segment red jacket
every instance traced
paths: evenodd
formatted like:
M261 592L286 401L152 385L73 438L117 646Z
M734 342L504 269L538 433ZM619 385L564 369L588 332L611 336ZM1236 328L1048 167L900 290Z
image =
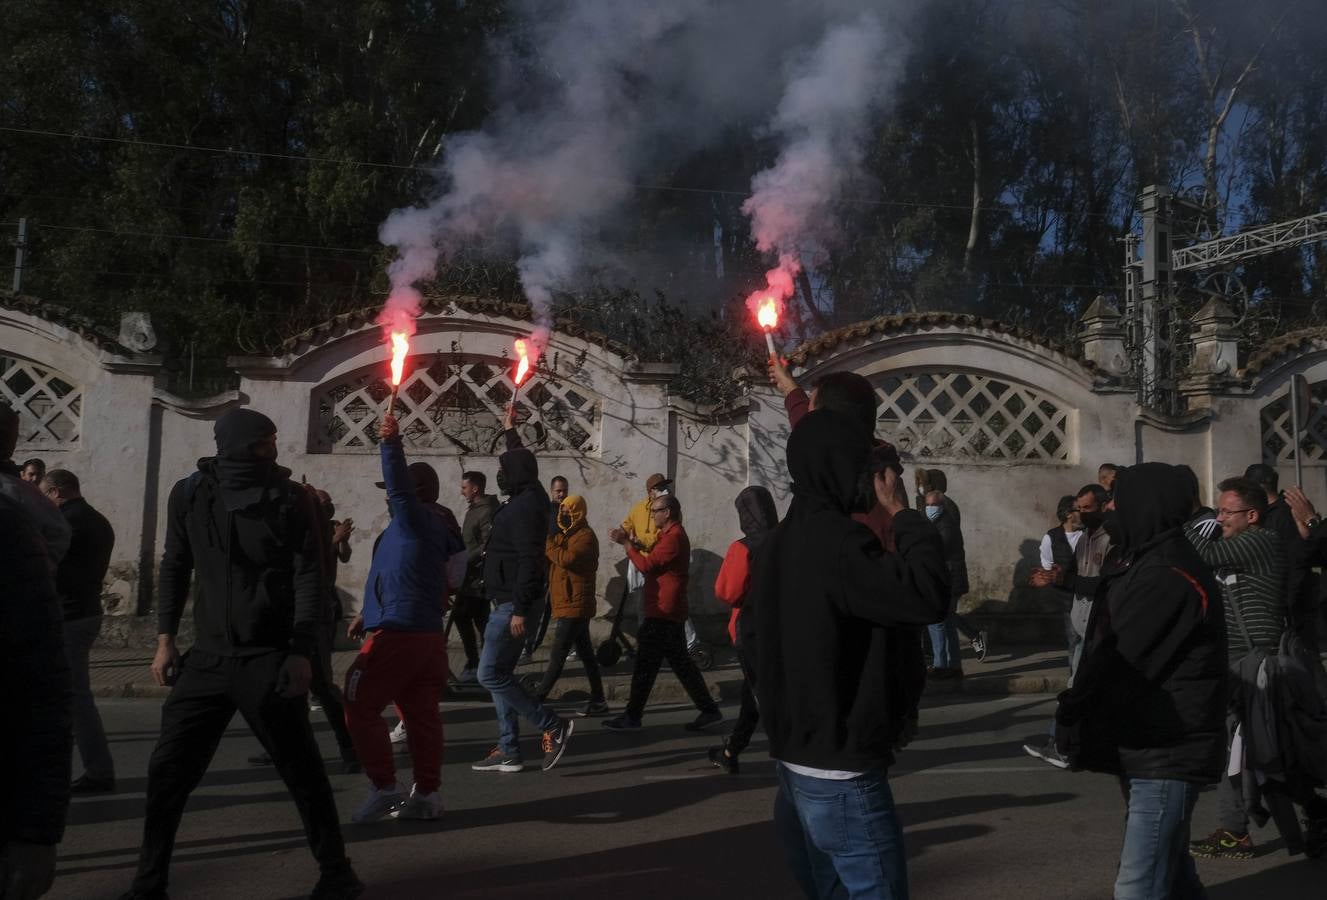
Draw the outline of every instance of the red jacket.
M853 513L852 518L870 528L876 535L883 547L890 552L896 551L893 533L893 516L877 502L865 513ZM810 409L809 395L801 388L797 388L784 397L784 403L791 427L795 427L801 419Z
M627 544L628 556L632 563L645 577L643 605L645 617L684 623L688 615L687 591L689 578L690 548L688 536L680 524L672 522L659 532L656 542L647 555Z
M739 540L733 542L728 549L715 582L714 592L717 599L733 607L728 628L730 639L735 645L737 641L736 628L750 580L750 555L746 544Z

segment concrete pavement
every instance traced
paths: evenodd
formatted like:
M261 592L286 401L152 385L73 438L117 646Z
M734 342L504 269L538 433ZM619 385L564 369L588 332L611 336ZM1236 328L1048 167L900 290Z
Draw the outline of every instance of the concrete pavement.
M769 820L774 790L773 766L759 732L736 778L709 767L703 753L720 735L691 735L680 727L695 714L684 706L650 706L643 732L623 735L602 731L601 720L581 720L566 758L554 772L506 776L474 773L467 766L486 752L497 734L490 705L470 701L443 705L448 739L442 785L447 811L439 824L384 823L343 827L351 855L373 898L522 898L553 896L722 900L797 897ZM1110 896L1122 829L1122 801L1111 778L1052 769L1022 754L1021 742L1045 728L1054 700L1044 695L989 696L966 693L928 697L918 739L901 754L891 778L906 836L913 896L922 900L1093 900ZM171 891L177 899L303 897L316 876L294 808L272 770L245 764L258 744L237 719L183 817ZM75 800L52 897L109 900L125 889L131 878L140 837L146 761L156 735L159 703L146 699L113 699L101 703L119 770L121 794ZM1212 900L1263 896L1298 900L1322 896L1327 861L1290 860L1265 831L1255 835L1264 853L1252 862L1198 862ZM362 776L333 775L332 779L343 824L367 787ZM1216 800L1209 792L1199 802L1196 829L1203 833L1216 825ZM312 718L327 759L335 758L335 745L319 715ZM537 758L536 734L526 736L526 760Z
M928 684L928 692L943 694L959 692L982 695L1057 693L1066 687L1067 669L1064 650L1037 646L1016 646L1001 648L998 644L986 663L979 663L966 647L963 667L967 676L960 681L941 681ZM124 697L163 697L168 691L153 684L149 668L152 656L151 649L96 647L91 656L91 678L94 694L101 698ZM715 657L715 667L704 674L712 692L717 699L736 699L740 694L742 676L730 647L710 648ZM576 699L588 696L588 685L581 663L570 660L552 694L554 699ZM610 701L625 701L629 692L631 661L625 659L604 673L605 691ZM654 697L660 701L686 701L682 685L665 670L656 684ZM544 669L549 645L547 641L536 653L533 661L518 668L518 675L541 675ZM341 650L333 654L333 667L340 684L355 655L355 650ZM459 672L465 662L458 648L450 648L451 672Z

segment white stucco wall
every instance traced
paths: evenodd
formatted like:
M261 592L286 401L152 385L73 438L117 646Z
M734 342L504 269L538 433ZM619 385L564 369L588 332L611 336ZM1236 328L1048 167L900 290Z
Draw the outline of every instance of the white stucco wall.
M795 372L804 385L830 371L855 370L878 384L906 375L967 373L996 378L1052 400L1066 414L1066 458L1016 461L964 456L913 459L907 466L942 469L962 513L972 586L966 606L1035 612L1045 599L1020 587L1061 496L1095 480L1098 463L1152 460L1189 463L1210 503L1215 483L1262 458L1260 409L1284 393L1291 374L1304 373L1312 383L1327 381L1327 341L1279 359L1243 382L1225 383L1195 405L1208 411L1170 420L1139 410L1131 393L1101 380L1100 372L1023 338L968 324L960 326L903 326L894 333L858 331L824 345ZM55 370L83 389L81 436L71 447L19 446L15 456L38 455L79 475L89 500L111 519L118 536L108 594L111 613L136 612L141 572L155 573L164 538L165 507L171 486L214 450L212 427L217 416L238 403L259 409L277 421L280 463L334 496L338 516L356 520L352 561L340 568L340 585L357 609L374 537L387 523L377 452L328 452L317 440L314 403L321 387L366 369L386 368L379 329L364 325L281 357L236 361L242 381L234 395L187 403L153 387L157 361L121 348L104 349L65 327L23 311L0 306L0 354ZM620 598L626 562L606 535L645 494L644 480L655 471L674 477L693 549L692 607L707 638L720 641L727 610L712 598L713 577L730 542L739 536L732 500L746 484L766 484L784 510L790 495L784 451L789 432L783 401L761 377L748 384L747 399L732 410L701 409L667 395L672 366L636 364L593 342L555 332L545 362L558 380L600 404L588 450L537 451L543 483L560 473L587 499L591 523L600 537L599 611L605 614ZM513 339L529 334L529 323L450 308L423 316L412 350L419 365L434 353L508 357ZM482 470L496 491L497 456L481 452L416 451L440 472L442 501L463 517L459 486L462 471ZM1306 485L1312 498L1327 509L1327 461L1306 463ZM1293 463L1280 464L1283 485L1293 482Z

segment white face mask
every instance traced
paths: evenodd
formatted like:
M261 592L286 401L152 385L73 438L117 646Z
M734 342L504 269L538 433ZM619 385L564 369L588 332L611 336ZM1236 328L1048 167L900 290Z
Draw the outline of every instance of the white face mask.
M934 521L938 519L943 514L943 506L927 505L925 508L925 514L929 520Z

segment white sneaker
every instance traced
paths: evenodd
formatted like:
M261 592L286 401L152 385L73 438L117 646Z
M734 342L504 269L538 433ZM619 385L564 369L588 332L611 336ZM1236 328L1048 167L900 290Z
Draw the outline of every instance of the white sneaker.
M395 745L407 742L407 737L406 728L403 720L401 720L392 731L390 735L391 743Z
M396 819L419 820L431 821L438 819L443 811L443 803L440 795L437 791L426 794L421 794L416 786L412 786L411 793L407 801L392 814Z
M379 820L391 814L406 802L406 798L397 787L381 790L375 787L371 787L369 793L362 804L351 817L352 824L368 824Z
M478 682L476 669L465 667L455 679L458 684L477 684Z

